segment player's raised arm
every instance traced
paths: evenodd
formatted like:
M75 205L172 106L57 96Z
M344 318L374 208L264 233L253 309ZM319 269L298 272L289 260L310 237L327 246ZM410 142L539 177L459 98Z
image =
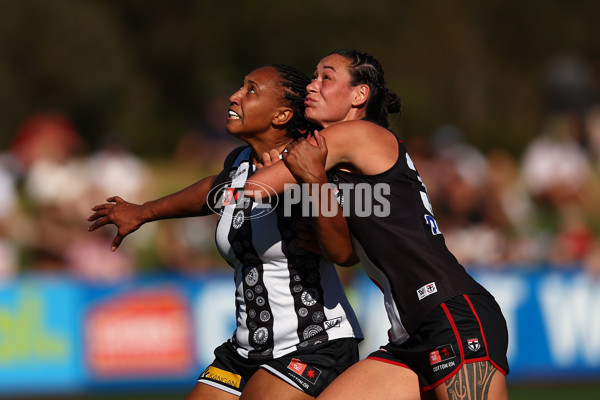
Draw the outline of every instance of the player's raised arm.
M117 228L117 233L111 245L111 250L115 251L126 236L136 231L145 223L163 219L208 215L211 211L207 204L207 197L217 176L209 176L182 190L158 199L139 204L130 203L117 196L107 198L106 203L92 206L94 213L88 217L88 221L93 222L88 228L90 232L108 224L114 224Z

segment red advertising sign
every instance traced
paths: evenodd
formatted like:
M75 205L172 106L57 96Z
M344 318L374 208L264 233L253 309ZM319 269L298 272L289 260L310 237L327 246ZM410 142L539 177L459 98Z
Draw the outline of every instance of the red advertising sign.
M143 375L165 375L186 373L193 365L192 325L188 304L183 295L175 290L162 288L155 288L130 292L112 297L107 301L94 305L85 319L84 331L85 335L85 351L87 363L93 373L106 377L127 377Z

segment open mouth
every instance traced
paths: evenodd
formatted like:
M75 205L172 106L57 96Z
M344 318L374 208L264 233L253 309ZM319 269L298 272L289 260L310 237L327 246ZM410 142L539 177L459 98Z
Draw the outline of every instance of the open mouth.
M230 119L239 120L240 118L240 116L235 112L231 110L229 110L228 114L228 118Z

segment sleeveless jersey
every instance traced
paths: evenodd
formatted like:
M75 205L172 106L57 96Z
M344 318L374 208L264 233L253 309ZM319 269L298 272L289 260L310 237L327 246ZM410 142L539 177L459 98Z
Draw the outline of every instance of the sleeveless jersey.
M399 141L399 155L397 161L389 170L377 175L361 175L333 169L328 174L328 178L338 188L338 200L342 206L351 231L354 248L366 273L383 292L385 306L391 325L389 334L391 343L402 344L419 326L421 321L432 309L456 295L473 293L490 294L471 277L447 248L442 234L436 222L426 189L403 144Z
M300 210L292 210L292 215L287 216L283 206L276 206L276 200L270 203L253 202L242 194L244 185L255 170L250 160L251 149L246 146L236 157L217 179L211 193L218 193L220 213L216 231L216 241L219 252L233 268L236 288L235 298L237 326L232 338L232 342L241 356L251 359L273 359L296 350L337 338L363 338L355 315L345 295L344 289L333 264L316 254L306 251L297 245L295 229L293 224Z

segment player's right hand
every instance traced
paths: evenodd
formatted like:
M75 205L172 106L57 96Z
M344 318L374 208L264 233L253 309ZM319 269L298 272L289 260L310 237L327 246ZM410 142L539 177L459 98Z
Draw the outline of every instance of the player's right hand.
M95 212L87 218L88 221L93 221L93 224L88 227L88 231L93 231L108 224L114 224L117 228L117 233L112 243L111 248L113 252L118 248L122 241L126 236L140 228L142 224L140 217L141 213L141 205L130 203L117 196L106 198L107 203L96 205L91 208Z

